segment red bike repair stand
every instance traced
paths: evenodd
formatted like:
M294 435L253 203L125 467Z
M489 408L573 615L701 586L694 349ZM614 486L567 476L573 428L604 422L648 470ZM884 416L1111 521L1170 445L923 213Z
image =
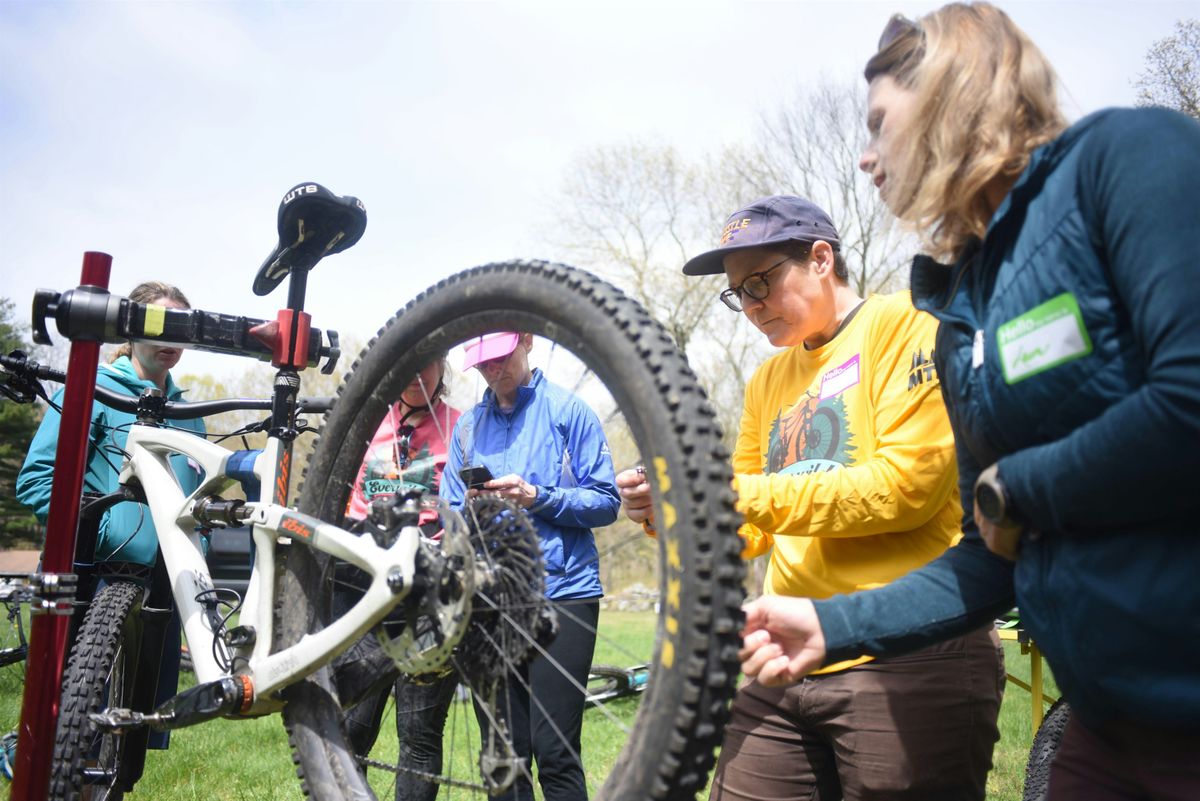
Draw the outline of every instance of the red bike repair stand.
M20 720L14 777L10 798L14 801L41 801L47 797L55 737L67 635L73 609L75 578L72 570L100 345L100 340L74 339L71 345L57 448L41 573L34 575L34 589L25 685ZM99 252L85 252L80 285L107 293L113 257Z

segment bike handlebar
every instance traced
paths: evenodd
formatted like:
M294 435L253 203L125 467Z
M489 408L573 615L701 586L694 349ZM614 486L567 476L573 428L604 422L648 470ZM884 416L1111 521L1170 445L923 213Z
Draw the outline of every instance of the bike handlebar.
M271 411L273 399L241 398L231 398L187 403L164 400L156 404L156 415L164 419L178 420L205 417L231 411L248 410ZM0 367L20 381L45 380L60 383L66 383L66 373L28 359L23 352L14 351L8 355L0 355ZM143 398L122 394L98 385L95 389L95 400L111 408L135 415L144 402ZM334 398L326 397L297 398L297 413L325 413L332 408Z

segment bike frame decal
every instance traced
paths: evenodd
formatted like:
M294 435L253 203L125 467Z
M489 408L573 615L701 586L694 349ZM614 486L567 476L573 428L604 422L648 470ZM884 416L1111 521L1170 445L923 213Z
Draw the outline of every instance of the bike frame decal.
M660 492L663 496L663 527L667 532L673 527L677 519L676 508L665 499L665 494L671 490L671 482L668 472L667 461L661 457L655 457L654 461Z
M996 334L1004 379L1009 386L1060 365L1089 355L1092 351L1092 343L1085 327L1077 300L1072 293L1062 293L998 327Z
M289 515L284 515L279 527L284 531L307 540L311 539L313 535L313 529L308 526L295 516Z
M280 444L281 451L276 467L273 501L278 504L286 505L290 469L291 449L285 445Z
M675 650L673 639L679 633L679 623L678 614L681 610L682 564L679 551L679 540L670 532L677 519L677 513L673 505L666 501L665 494L672 487L666 459L662 457L654 457L654 463L660 491L663 496L663 531L665 535L663 545L667 554L667 575L665 575L667 612L664 624L668 637L664 639L660 655L660 664L667 669L673 667Z

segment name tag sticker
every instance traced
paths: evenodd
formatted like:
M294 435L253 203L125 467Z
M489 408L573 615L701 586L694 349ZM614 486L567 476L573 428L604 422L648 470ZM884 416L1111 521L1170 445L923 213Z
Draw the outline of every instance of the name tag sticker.
M1085 328L1077 301L1072 293L1064 293L1001 325L996 333L1003 374L1006 382L1010 385L1067 362L1086 356L1092 352L1092 344Z
M860 382L860 358L857 354L847 362L823 375L819 395L819 401L835 396L856 385Z

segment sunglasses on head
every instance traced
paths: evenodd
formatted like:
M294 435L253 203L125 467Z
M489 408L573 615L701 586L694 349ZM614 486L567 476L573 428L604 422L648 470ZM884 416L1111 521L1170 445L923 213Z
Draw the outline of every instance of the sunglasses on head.
M881 51L885 49L901 36L913 33L920 33L920 28L918 24L900 14L896 14L887 23L879 39L878 50Z

